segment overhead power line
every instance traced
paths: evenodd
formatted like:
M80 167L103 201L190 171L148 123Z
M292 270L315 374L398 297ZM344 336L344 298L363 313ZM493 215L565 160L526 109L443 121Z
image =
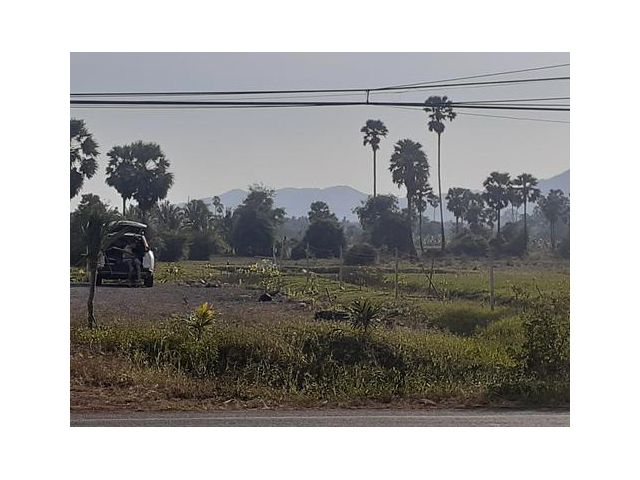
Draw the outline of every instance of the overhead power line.
M97 97L158 96L208 96L231 95L249 95L313 93L344 93L351 92L365 94L369 92L385 92L397 90L419 90L448 87L515 84L524 83L558 81L570 80L570 76L562 76L560 77L550 77L476 82L409 86L403 87L352 88L342 89L308 89L286 90L218 91L166 92L115 92L71 93L71 97Z
M568 62L563 64L558 64L515 70L506 71L475 75L471 76L450 78L446 79L436 80L399 85L394 85L395 88L404 88L409 86L428 85L438 83L456 81L469 79L482 78L512 74L551 69L569 66Z
M356 101L296 102L279 102L247 101L243 102L233 101L197 101L187 100L183 101L167 100L71 100L71 106L149 106L153 107L164 106L170 107L177 106L192 106L199 107L206 106L217 107L226 106L230 107L245 106L267 106L277 108L281 107L294 106L316 107L325 106L392 106L425 107L425 103L407 102L372 102ZM569 107L559 106L537 106L513 104L487 105L467 104L452 102L453 107L459 109L485 109L508 110L545 111L569 111Z

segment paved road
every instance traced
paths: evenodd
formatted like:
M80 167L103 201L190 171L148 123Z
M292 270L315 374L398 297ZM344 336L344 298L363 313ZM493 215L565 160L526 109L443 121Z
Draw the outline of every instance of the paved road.
M436 410L426 411L404 410L299 410L283 411L247 410L242 411L200 412L177 412L79 413L71 413L71 426L146 427L168 426L193 427L350 427L403 427L408 426L433 427L569 427L569 411L477 410Z

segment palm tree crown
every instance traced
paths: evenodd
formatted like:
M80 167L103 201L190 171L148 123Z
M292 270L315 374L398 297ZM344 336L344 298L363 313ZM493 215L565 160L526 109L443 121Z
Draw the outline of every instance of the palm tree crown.
M392 174L392 181L399 186L404 186L407 191L407 217L411 228L412 222L412 214L417 192L428 182L429 172L429 167L427 155L422 149L422 145L409 139L404 139L397 142L394 148L394 152L391 157L389 169ZM415 256L415 248L411 239L410 243L411 253Z
M373 120L369 119L361 129L361 133L364 133L363 146L371 145L373 153L373 196L376 197L376 153L379 147L381 137L386 137L388 131L382 120Z
M97 172L97 166L98 146L92 135L87 129L83 120L75 119L71 119L70 124L70 143L71 185L70 196L72 198L78 194L82 187L85 179L89 179Z

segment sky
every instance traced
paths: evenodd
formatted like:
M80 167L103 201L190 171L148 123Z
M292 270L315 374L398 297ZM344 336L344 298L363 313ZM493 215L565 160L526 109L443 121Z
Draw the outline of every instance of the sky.
M379 193L405 194L392 183L387 163L397 140L409 138L422 144L431 164L431 183L436 186L437 136L428 131L425 112L395 107L361 106L272 109L155 109L71 108L71 117L83 119L100 146L99 172L85 184L81 193L93 193L117 207L121 201L116 191L105 184L106 154L111 147L139 140L158 142L170 163L176 180L167 197L172 203L207 197L259 182L273 188L348 185L366 193L372 192L372 155L369 147L363 147L360 129L368 119L381 119L390 131L378 151L377 188ZM71 53L71 93L92 92L366 88L413 83L565 63L569 63L569 53ZM569 112L464 111L447 127L442 139L442 191L454 186L479 189L490 171L505 171L516 175L526 171L539 178L548 178L569 169L569 124L487 117L476 114L569 121ZM371 100L423 102L429 95L447 95L454 101L489 100L569 96L569 81L558 81L483 87L451 87L418 92L371 94ZM568 76L569 67L479 79L483 81L516 78ZM310 98L304 100L362 100L362 95ZM70 202L74 209L80 195Z

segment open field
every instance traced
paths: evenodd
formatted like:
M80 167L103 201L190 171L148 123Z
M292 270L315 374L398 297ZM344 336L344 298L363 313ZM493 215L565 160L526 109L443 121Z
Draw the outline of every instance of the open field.
M359 406L393 405L416 408L458 406L517 405L568 405L568 376L537 376L526 370L527 339L521 312L536 298L556 295L569 289L569 265L554 260L504 261L495 263L495 309L490 308L487 262L437 259L432 277L437 293L430 290L420 264L400 263L397 300L393 262L374 267L343 267L332 261L282 262L279 269L268 268L256 259L217 258L209 262L184 262L158 265L156 286L150 289L133 289L116 286L99 287L95 301L96 315L103 328L91 332L85 328L87 287L73 282L71 290L71 405L74 410L132 409L155 410L194 410L242 407ZM314 320L314 311L342 309L358 298L367 298L384 306L380 324L366 335L345 321ZM185 326L185 319L194 308L207 301L217 310L214 324L198 339ZM275 293L271 302L257 301L264 290ZM82 273L72 270L72 281L81 279Z

